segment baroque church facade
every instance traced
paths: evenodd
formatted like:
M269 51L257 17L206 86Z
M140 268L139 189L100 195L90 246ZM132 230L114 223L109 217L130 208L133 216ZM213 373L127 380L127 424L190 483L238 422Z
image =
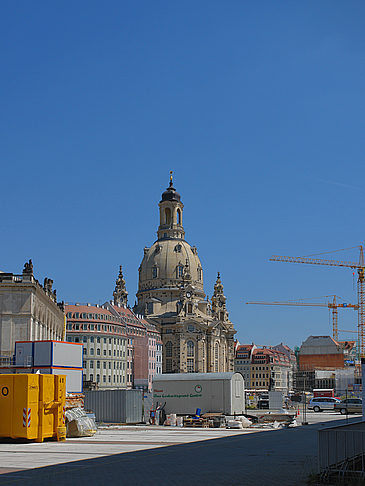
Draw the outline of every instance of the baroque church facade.
M163 344L163 373L205 372L223 372L234 371L234 336L236 332L232 323L229 319L226 304L226 300L219 272L214 288L214 292L211 301L206 297L203 287L203 271L196 247L189 244L185 239L185 233L183 225L183 205L180 195L173 186L172 176L170 179L170 185L162 195L159 205L160 222L157 233L157 239L152 246L144 248L144 256L139 269L139 282L135 312L143 315L155 324L160 333Z

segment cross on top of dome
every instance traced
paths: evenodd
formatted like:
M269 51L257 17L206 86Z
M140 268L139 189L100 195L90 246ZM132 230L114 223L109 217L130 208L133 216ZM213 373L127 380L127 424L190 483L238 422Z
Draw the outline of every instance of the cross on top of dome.
M180 195L173 186L173 176L172 178L173 171L170 171L170 176L169 187L167 188L165 192L163 192L161 202L166 201L173 201L180 202L181 197Z

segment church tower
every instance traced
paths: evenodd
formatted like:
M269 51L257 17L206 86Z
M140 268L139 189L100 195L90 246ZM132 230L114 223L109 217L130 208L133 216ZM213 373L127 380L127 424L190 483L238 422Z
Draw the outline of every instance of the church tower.
M185 239L185 233L182 222L183 209L184 205L182 204L180 195L173 186L172 171L170 173L170 181L169 186L163 194L159 204L160 216L160 224L157 233L158 239L172 238Z
M217 278L216 282L214 286L214 292L212 298L212 315L220 321L224 321L228 319L228 313L226 307L226 298L223 292L223 286L220 277L220 273L218 272Z
M139 270L139 282L135 312L143 315L155 325L161 334L163 345L163 373L233 371L234 353L233 339L235 332L233 324L229 321L225 298L220 278L217 279L212 307L204 292L203 285L203 271L197 248L186 241L183 225L183 205L180 194L174 188L171 172L169 186L163 193L159 205L159 223L156 240L151 247L145 247L144 254Z
M211 313L213 320L211 327L212 341L211 352L211 366L214 371L220 366L229 370L234 370L234 336L235 332L233 324L229 319L226 304L226 297L223 290L223 286L219 271L217 277L214 287L214 292L211 301ZM218 338L223 335L227 338L223 344L222 344ZM216 356L220 356L219 360Z
M126 284L123 275L122 271L122 267L120 264L119 274L116 283L115 289L113 293L114 305L121 307L123 306L127 306L127 303L128 293L126 289Z

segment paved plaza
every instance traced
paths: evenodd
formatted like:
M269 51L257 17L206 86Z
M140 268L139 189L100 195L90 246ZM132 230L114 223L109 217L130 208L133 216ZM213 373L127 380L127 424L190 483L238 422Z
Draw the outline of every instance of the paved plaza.
M69 439L65 442L25 443L4 442L0 444L0 484L19 484L43 486L58 486L66 484L91 485L117 484L128 485L155 485L159 484L178 485L186 484L197 485L242 485L246 484L265 485L304 485L309 474L317 471L317 429L330 425L338 425L345 422L341 416L333 414L312 414L308 418L312 424L291 429L270 430L256 429L231 430L221 429L185 429L166 427L139 426L133 427L104 427L92 438ZM350 421L360 420L360 416L352 417Z

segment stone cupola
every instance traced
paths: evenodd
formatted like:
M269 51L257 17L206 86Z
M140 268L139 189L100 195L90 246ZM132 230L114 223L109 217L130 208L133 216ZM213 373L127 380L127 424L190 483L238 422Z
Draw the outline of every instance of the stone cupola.
M159 204L160 214L160 224L157 232L158 240L165 239L185 239L185 233L182 222L184 204L181 201L181 197L180 195L173 186L172 171L170 171L170 181L169 186L163 194Z

